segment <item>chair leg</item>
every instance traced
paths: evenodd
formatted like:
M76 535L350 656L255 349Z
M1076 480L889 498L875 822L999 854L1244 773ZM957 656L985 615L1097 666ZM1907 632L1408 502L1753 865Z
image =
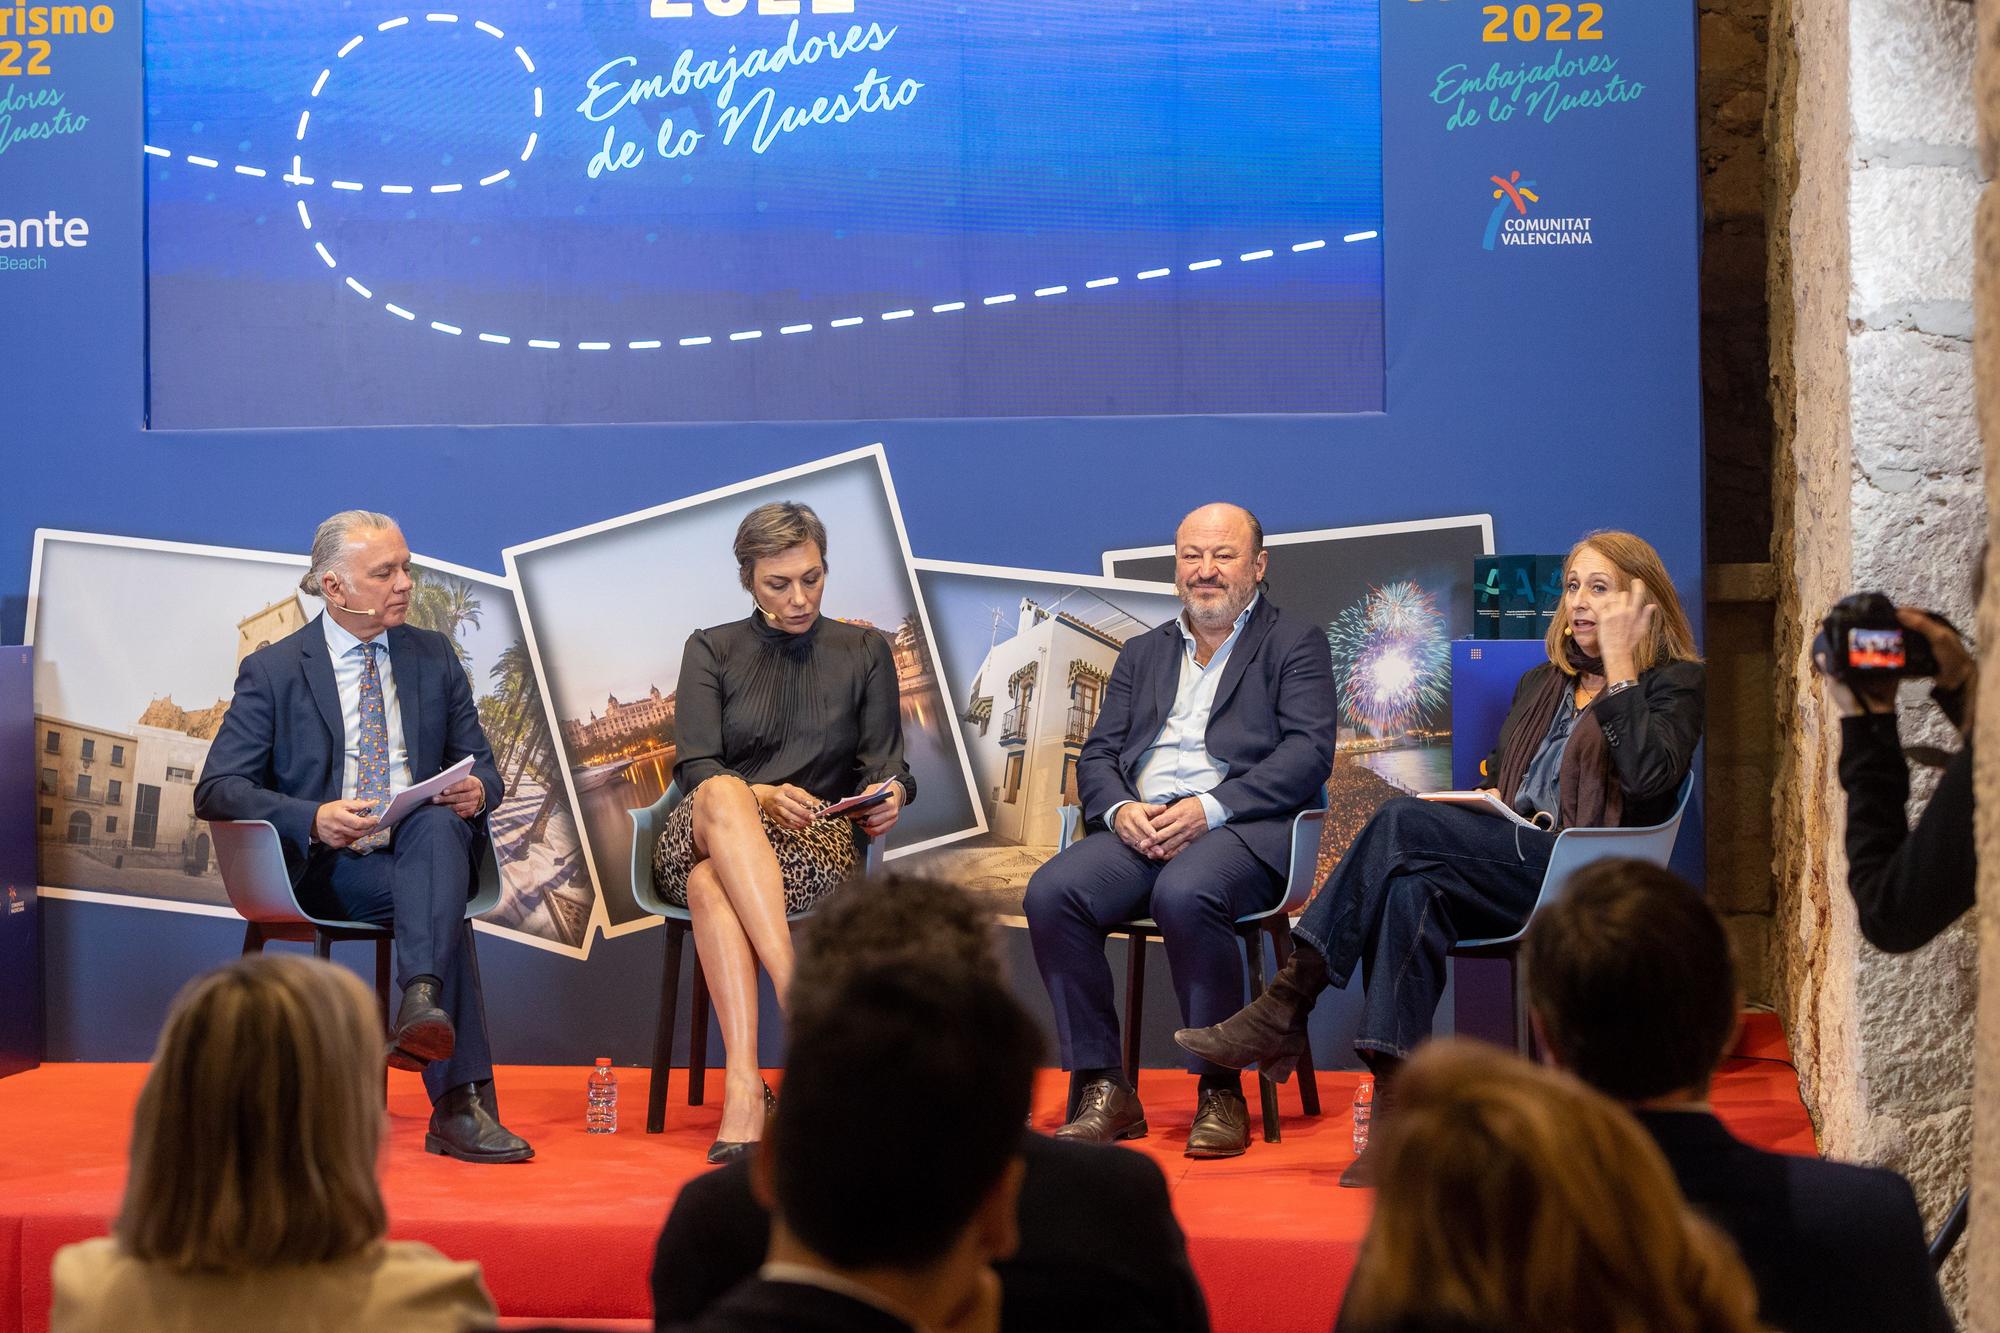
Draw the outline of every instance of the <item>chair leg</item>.
M1262 930L1242 936L1250 1001L1254 1003L1262 994L1265 987ZM1257 1076L1265 1143L1277 1143L1281 1141L1276 1082L1260 1071Z
M663 966L646 1119L646 1133L663 1133L665 1108L678 1001L678 990L685 930L678 922L670 920L664 923Z
M691 995L687 1102L691 1107L704 1105L710 1001L698 949L694 956Z
M324 931L315 930L314 935L314 953L317 958L330 961L331 939Z
M241 951L243 955L262 952L265 941L262 929L256 922L246 922L246 927L243 946Z
M392 976L392 944L389 938L381 938L376 941L375 954L375 992L382 1015L385 1029L393 1022L390 1004L390 996Z
M1301 1053L1295 1070L1303 1113L1315 1117L1321 1116L1321 1103L1309 1041L1306 1047ZM1281 919L1268 929L1272 939L1276 965L1281 970L1287 965L1293 951L1288 920Z
M1517 951L1509 959L1511 978L1511 1002L1516 1052L1524 1058L1531 1060L1535 1059L1533 1033L1530 1021L1525 972L1520 956Z
M1144 1001L1146 937L1139 934L1128 935L1128 961L1123 1063L1125 1077L1136 1091L1138 1078Z

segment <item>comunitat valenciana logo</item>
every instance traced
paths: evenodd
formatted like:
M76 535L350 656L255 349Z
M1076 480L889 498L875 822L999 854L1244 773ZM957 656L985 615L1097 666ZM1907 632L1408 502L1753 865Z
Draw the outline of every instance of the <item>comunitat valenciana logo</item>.
M1531 245L1594 245L1591 216L1550 216L1541 209L1543 201L1532 179L1523 180L1519 169L1504 175L1489 176L1493 205L1484 230L1482 248L1491 251L1499 247Z
M49 260L45 251L86 248L89 242L89 224L81 217L62 217L52 209L46 215L19 219L0 217L0 272L47 269Z

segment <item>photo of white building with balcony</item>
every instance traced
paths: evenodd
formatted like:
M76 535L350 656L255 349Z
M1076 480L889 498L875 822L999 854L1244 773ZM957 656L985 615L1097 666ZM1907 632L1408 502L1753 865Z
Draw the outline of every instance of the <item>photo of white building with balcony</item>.
M996 638L967 691L968 747L994 842L1053 849L1059 841L1063 806L1078 804L1075 763L1098 713L1113 664L1126 639L1150 627L1092 592L1078 589L1048 608L1023 596L1011 637Z

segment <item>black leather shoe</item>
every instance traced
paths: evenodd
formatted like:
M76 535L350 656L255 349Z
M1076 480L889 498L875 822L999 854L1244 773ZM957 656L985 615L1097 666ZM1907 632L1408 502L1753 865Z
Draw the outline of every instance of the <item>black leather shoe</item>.
M1185 1155L1191 1158L1224 1158L1242 1155L1249 1147L1249 1119L1245 1099L1239 1091L1231 1088L1205 1088L1200 1091L1197 1112L1187 1139Z
M720 1165L735 1161L745 1155L756 1141L728 1141L719 1139L713 1142L705 1157L709 1163ZM767 1083L763 1085L763 1104L766 1127L778 1108L777 1096Z
M468 1083L448 1090L434 1106L424 1144L427 1152L477 1163L511 1163L527 1161L535 1154L528 1142L503 1127L490 1111L491 1083Z
M1056 1130L1054 1137L1073 1141L1109 1143L1143 1137L1149 1132L1144 1112L1135 1092L1112 1078L1096 1078L1087 1083L1079 1095L1077 1114L1071 1121Z
M1233 1069L1243 1069L1255 1065L1276 1082L1287 1082L1307 1045L1307 1019L1319 994L1329 984L1324 958L1309 946L1299 945L1260 997L1224 1022L1200 1029L1181 1029L1174 1034L1178 1045L1210 1063Z
M438 984L427 978L419 978L404 990L397 1016L388 1062L391 1067L405 1070L420 1071L431 1062L449 1059L455 1047L455 1034L448 1016L438 1004Z

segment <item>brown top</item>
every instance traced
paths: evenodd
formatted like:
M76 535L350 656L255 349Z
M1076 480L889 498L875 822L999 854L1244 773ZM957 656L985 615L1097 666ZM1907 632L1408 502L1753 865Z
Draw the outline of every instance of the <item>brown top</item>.
M498 1315L475 1262L454 1262L421 1242L389 1241L333 1263L294 1266L233 1275L179 1273L128 1256L108 1236L60 1248L53 1262L52 1333L214 1333L281 1328L298 1333L391 1333L454 1333L493 1326Z

